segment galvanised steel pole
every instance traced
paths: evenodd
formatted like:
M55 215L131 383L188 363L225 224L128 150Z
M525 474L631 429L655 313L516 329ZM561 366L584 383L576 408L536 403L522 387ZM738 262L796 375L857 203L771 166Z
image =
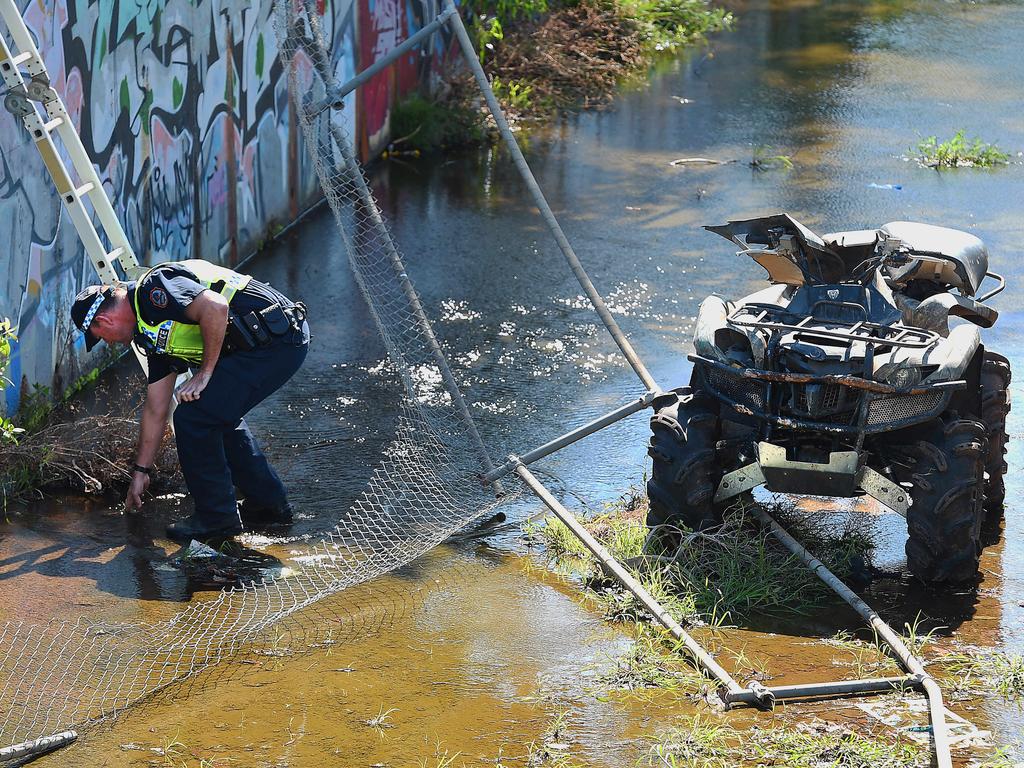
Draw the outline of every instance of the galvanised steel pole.
M769 514L756 505L753 512L763 522L768 525L771 532L782 544L805 563L817 576L858 613L887 644L925 692L928 698L936 762L939 768L952 768L949 740L945 720L945 710L940 689L935 681L926 671L922 663L906 646L898 634L868 605L804 547L779 525Z
M515 462L507 461L482 478L486 482L491 482L515 470L517 463L530 464L544 457L560 450L623 419L649 407L656 393L650 393L642 397L538 447L518 456Z
M6 761L21 758L35 757L62 747L75 741L78 737L78 733L74 729L47 736L6 747L0 748L0 760Z
M922 681L915 674L894 677L799 684L784 686L772 686L767 688L777 701L810 698L831 698L855 694L891 692L920 687ZM758 702L751 691L745 691L740 694L729 695L730 703L738 702L754 704Z
M385 55L334 91L329 91L325 104L339 108L338 102L351 92L365 83L374 76L385 69L398 58L417 46L441 27L455 13L454 9L447 8L431 22L420 29Z
M527 485L555 515L587 548L618 581L641 602L650 614L677 639L681 641L698 665L715 678L725 690L723 697L727 703L732 700L756 703L770 708L774 703L774 697L770 690L757 681L751 681L747 689L742 688L735 680L669 613L579 522L516 457L510 457L517 473Z
M456 11L448 22L454 30L468 65L482 92L503 139L522 178L542 216L573 272L608 331L628 362L647 390L658 391L659 387L619 327L600 294L596 289L574 251L547 202L514 137L480 63L479 59L460 16ZM454 0L445 0L445 10L455 11Z

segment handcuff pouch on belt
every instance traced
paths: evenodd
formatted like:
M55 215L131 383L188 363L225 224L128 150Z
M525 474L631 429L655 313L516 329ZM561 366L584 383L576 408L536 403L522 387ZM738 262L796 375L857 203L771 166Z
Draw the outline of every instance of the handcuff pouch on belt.
M300 329L305 316L305 307L300 303L286 309L279 303L275 303L263 309L239 315L229 311L226 339L232 351L247 351L268 346L272 343L273 339Z

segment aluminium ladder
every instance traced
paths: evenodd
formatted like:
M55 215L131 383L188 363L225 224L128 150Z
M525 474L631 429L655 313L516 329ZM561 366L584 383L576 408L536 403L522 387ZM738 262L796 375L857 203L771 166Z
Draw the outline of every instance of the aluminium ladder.
M13 49L0 34L0 73L8 89L4 99L5 108L23 121L68 212L90 260L103 283L110 284L137 277L142 270L98 175L62 100L50 83L49 73L14 0L0 0L0 14L14 43ZM71 170L67 167L54 140L57 136L72 164ZM88 199L101 227L98 231L85 204ZM104 243L104 237L112 245L109 251Z

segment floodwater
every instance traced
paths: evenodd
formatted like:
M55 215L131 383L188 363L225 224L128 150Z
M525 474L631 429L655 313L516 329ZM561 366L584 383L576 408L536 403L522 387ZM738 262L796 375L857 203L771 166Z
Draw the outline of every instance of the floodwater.
M1003 314L985 341L1024 371L1021 348L1024 272L1018 259L1024 166L936 173L903 158L920 137L962 129L1014 152L1024 149L1024 5L911 1L736 3L737 29L655 68L647 86L622 93L609 110L575 116L529 138L527 157L592 277L663 388L686 383L692 324L701 298L711 291L740 296L762 285L759 267L736 257L730 244L699 229L702 224L786 210L817 231L876 227L891 220L912 219L970 230L983 238L1010 287L992 302ZM694 708L668 694L639 699L603 690L596 677L630 641L586 603L575 586L550 574L526 552L517 525L539 506L526 499L510 510L510 524L446 544L407 569L326 602L309 621L323 620L329 640L302 654L288 646L222 666L148 702L39 765L199 765L385 766L432 765L525 765L527 753L562 712L564 750L588 767L629 765L648 748L644 740ZM641 388L601 331L501 151L485 151L447 159L381 163L372 179L408 266L465 387L493 456L525 450L641 394ZM397 398L379 366L382 350L326 211L320 211L250 265L250 270L310 305L316 345L302 373L251 418L286 475L301 513L296 536L327 530L361 490L393 429ZM211 594L193 593L181 574L163 567L166 549L156 537L183 502L168 498L152 502L146 516L123 516L101 503L64 500L40 506L0 527L0 610L4 619L78 616L129 621L155 621ZM822 520L861 518L879 537L878 565L895 575L876 581L864 594L897 627L921 614L924 627L950 627L962 643L1024 651L1024 556L1020 508L1022 411L1011 413L1007 513L1004 534L983 556L984 579L978 590L930 591L902 578L903 521L871 508L852 513L807 508ZM601 506L644 480L646 420L638 415L539 464L554 488L575 508ZM786 626L753 623L717 637L722 646L758 657L781 684L847 676L817 639L860 624L851 612L833 608ZM1022 722L1017 706L991 699L957 711L993 732L992 744L1016 743ZM800 703L772 715L726 714L737 723L826 715L864 724L861 710ZM794 170L758 172L747 165L758 146L793 157ZM680 156L737 161L725 165L671 167Z

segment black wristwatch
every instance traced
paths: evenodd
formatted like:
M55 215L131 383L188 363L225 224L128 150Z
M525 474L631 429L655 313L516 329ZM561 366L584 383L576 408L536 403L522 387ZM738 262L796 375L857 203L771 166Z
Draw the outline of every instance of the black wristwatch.
M148 476L151 474L152 468L142 466L138 464L134 464L132 467L133 472L137 472L142 473Z

